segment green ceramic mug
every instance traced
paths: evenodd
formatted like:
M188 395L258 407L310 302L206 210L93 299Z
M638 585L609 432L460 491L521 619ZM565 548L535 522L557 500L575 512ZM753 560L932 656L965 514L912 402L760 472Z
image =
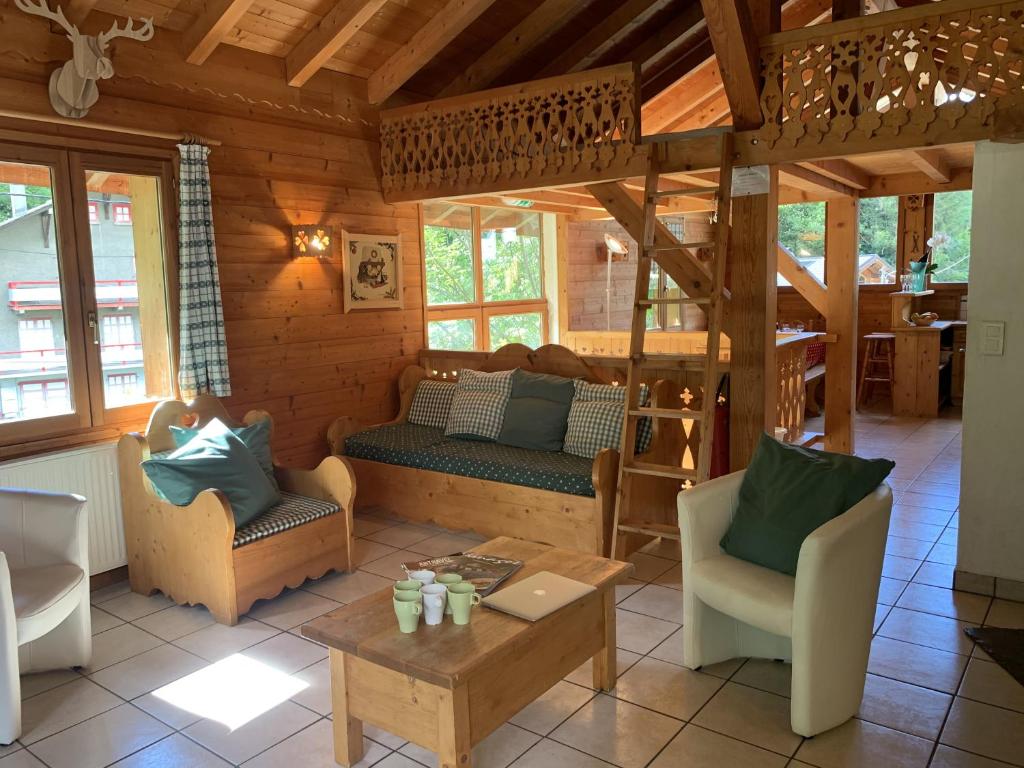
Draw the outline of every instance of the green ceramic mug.
M450 587L451 585L460 583L463 581L463 577L459 574L451 573L446 573L444 574L439 574L436 578L436 583L445 585L446 587ZM452 613L451 603L446 601L445 609L444 611L445 615L451 615Z
M469 623L472 606L480 604L480 597L476 592L474 585L468 582L461 582L448 586L448 603L452 608L453 622L457 625L465 625Z
M416 593L420 591L423 585L421 581L409 579L409 580L397 581L394 585L394 595L404 591Z
M405 590L396 593L393 598L394 609L398 620L400 631L404 633L414 633L417 629L422 609L422 594L418 591Z

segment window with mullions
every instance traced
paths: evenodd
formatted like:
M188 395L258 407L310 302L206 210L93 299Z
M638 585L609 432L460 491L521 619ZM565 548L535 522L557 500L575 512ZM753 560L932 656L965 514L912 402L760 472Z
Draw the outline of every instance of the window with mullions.
M932 233L932 263L935 268L929 277L932 283L968 283L971 249L971 227L973 194L971 190L960 191L936 193L934 197Z
M0 445L10 445L147 417L148 403L173 395L168 306L165 277L166 260L164 191L170 188L170 161L91 154L47 148L0 145L0 274L5 275L0 310Z
M509 343L521 343L534 348L546 343L548 311L544 290L542 221L540 213L499 208L489 208L433 202L423 204L424 282L427 310L427 335L429 348L456 350L493 350Z

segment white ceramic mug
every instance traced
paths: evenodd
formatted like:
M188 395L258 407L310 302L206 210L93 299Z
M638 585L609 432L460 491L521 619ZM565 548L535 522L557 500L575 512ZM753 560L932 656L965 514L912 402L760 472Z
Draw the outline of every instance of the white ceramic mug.
M417 570L409 573L408 575L409 579L420 581L424 586L433 584L435 582L436 574L434 571L428 570Z
M426 625L433 626L441 624L443 619L445 607L447 602L447 587L442 584L430 584L425 586L421 589L423 609L423 613Z

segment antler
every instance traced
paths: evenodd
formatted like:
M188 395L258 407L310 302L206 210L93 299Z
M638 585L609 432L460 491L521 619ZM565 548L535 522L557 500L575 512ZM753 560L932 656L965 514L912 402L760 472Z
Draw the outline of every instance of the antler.
M138 28L134 28L134 19L129 16L126 26L122 29L116 21L111 29L98 35L97 40L101 48L105 48L112 39L119 37L126 37L142 41L148 41L153 37L154 31L152 18L144 19L142 25ZM17 2L21 2L25 0L14 0Z
M59 5L56 12L51 11L46 0L39 0L35 3L25 0L14 0L16 6L25 13L32 15L36 15L50 20L58 24L66 30L68 34L74 36L78 34L78 28L69 22L64 15L62 8Z

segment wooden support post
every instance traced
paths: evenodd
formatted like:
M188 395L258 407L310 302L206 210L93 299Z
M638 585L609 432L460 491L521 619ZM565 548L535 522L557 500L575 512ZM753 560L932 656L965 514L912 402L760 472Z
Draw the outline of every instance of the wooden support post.
M836 342L826 345L825 410L825 450L852 454L854 450L854 418L856 395L855 381L858 341L858 224L859 200L855 198L828 201L826 209L826 275L828 306L827 331L836 337Z
M140 338L142 345L146 397L169 396L173 391L171 379L167 301L164 242L161 226L161 211L157 177L132 175L128 177L128 192L131 198L133 219L132 226L135 264L139 305Z
M775 427L777 391L776 383L775 330L777 311L777 288L778 172L772 167L768 194L733 199L731 240L730 244L731 292L730 433L730 467L734 472L747 466L762 432Z
M568 282L569 235L568 231L569 223L568 217L564 215L556 215L556 253L557 275L557 321L558 337L551 342L562 344L569 330L569 305Z

